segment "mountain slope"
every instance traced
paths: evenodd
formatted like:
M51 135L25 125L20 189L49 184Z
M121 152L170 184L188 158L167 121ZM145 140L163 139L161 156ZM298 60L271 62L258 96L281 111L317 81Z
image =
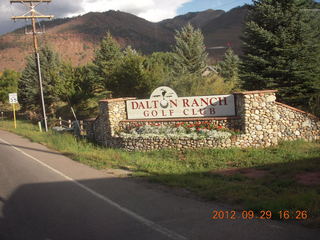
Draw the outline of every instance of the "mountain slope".
M174 43L174 38L175 30L180 28L188 22L202 29L204 34L207 46L226 45L227 42L232 42L232 46L235 46L237 53L240 45L239 35L241 31L241 26L247 8L238 8L226 13L218 10L209 10L201 12L190 13L162 21L158 23L153 23L128 13L117 11L110 11L102 13L89 13L78 17L62 19L56 19L52 21L41 23L46 26L46 34L39 35L40 45L47 44L60 54L65 61L69 61L74 65L83 65L87 63L91 60L100 41L108 30L120 44L123 47L130 45L134 48L146 54L149 54L155 51L168 51ZM24 29L19 29L11 33L0 36L0 72L7 68L17 70L23 70L25 63L25 57L33 53L32 46L31 37L24 34ZM212 51L208 52L217 58L221 58L221 54L219 55Z
M117 40L124 45L129 45L146 53L149 53L162 50L164 45L167 45L171 38L172 32L164 29L159 25L148 21L131 14L118 11L109 11L104 13L90 13L73 19L66 24L59 25L51 28L48 33L55 34L76 34L85 35L95 42L101 40L107 31L110 31Z
M202 29L203 33L205 37L205 43L208 48L218 46L223 46L227 47L228 45L232 47L237 54L241 54L241 44L240 37L242 33L243 26L248 10L247 6L235 8L217 18L212 20L205 25ZM216 54L210 53L214 56Z
M178 16L172 19L167 19L160 22L158 23L163 27L174 31L189 23L198 28L202 28L204 26L212 20L217 18L224 14L225 12L221 10L214 10L210 9L202 12L193 12Z

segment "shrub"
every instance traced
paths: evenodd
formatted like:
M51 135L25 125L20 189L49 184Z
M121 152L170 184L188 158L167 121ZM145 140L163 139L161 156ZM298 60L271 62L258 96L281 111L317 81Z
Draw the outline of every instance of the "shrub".
M119 136L125 138L152 138L156 137L161 138L171 138L178 139L182 138L197 139L211 138L216 139L225 139L230 137L234 134L232 131L222 127L223 126L217 126L211 123L201 123L197 124L177 124L172 126L150 125L139 126L131 128L128 128L124 131L118 133Z

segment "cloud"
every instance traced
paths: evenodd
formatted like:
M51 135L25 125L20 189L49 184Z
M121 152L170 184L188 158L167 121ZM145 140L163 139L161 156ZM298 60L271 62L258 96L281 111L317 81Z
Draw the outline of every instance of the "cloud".
M51 0L53 1L49 4L41 4L38 9L42 12L48 14L53 14L57 18L67 17L83 11L81 4L85 0Z
M23 23L14 23L11 19L10 20L11 16L16 15L15 13L17 12L21 13L21 9L18 7L11 6L9 1L1 1L0 4L0 34L10 31L11 31L16 28L23 26Z
M110 10L118 10L131 13L146 19L150 21L156 22L167 18L171 18L177 15L177 9L185 3L193 1L191 0L84 0L82 2L82 6L85 12L94 11L98 11L100 12Z
M5 0L0 2L0 34L10 31L28 24L31 22L26 22L22 20L18 20L15 22L11 20L11 16L17 16L25 14L28 10L28 8L22 4L18 3L10 4L9 0ZM49 4L45 4L38 5L40 6L35 9L44 15L54 15L56 19L69 16L74 15L74 13L82 12L83 10L81 5L79 5L79 2L71 0L65 1L67 0L54 0ZM80 0L80 2L84 0Z
M177 9L185 3L193 1L191 0L75 0L54 0L49 4L42 4L36 9L45 15L53 15L57 18L59 18L75 16L89 12L102 12L110 10L118 10L131 13L138 16L154 22L160 21L164 19L175 17L177 14ZM15 24L9 18L14 15L21 15L26 12L26 8L21 4L14 4L10 5L10 2L1 0L0 5L0 34L7 32L27 24L23 21L20 21Z

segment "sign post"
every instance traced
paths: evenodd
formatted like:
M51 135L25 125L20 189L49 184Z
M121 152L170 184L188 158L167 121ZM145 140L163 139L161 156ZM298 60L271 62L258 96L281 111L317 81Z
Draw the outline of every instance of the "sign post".
M9 96L9 103L12 104L13 110L14 122L14 126L16 130L17 127L16 119L15 104L18 103L17 93L10 93Z
M15 106L14 102L12 105L13 107L14 123L15 130L17 128L16 119Z

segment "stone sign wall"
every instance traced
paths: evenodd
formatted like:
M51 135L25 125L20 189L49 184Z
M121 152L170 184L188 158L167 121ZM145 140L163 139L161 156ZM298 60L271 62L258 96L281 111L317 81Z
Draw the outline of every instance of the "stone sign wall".
M279 141L284 140L304 139L310 141L320 139L320 121L317 117L302 111L280 103L276 102L276 91L272 90L261 91L241 92L232 94L235 100L235 116L218 117L187 118L130 120L127 116L127 103L135 99L131 98L109 99L100 101L100 115L94 120L86 124L86 128L88 137L107 147L113 147L122 148L129 151L140 151L153 150L165 148L171 148L180 149L206 147L212 148L243 147L266 147L278 144ZM235 135L227 139L189 139L185 138L179 139L147 138L121 138L116 133L130 126L153 125L153 124L164 125L170 125L178 123L198 123L200 122L210 122L220 126L239 130L241 134Z

